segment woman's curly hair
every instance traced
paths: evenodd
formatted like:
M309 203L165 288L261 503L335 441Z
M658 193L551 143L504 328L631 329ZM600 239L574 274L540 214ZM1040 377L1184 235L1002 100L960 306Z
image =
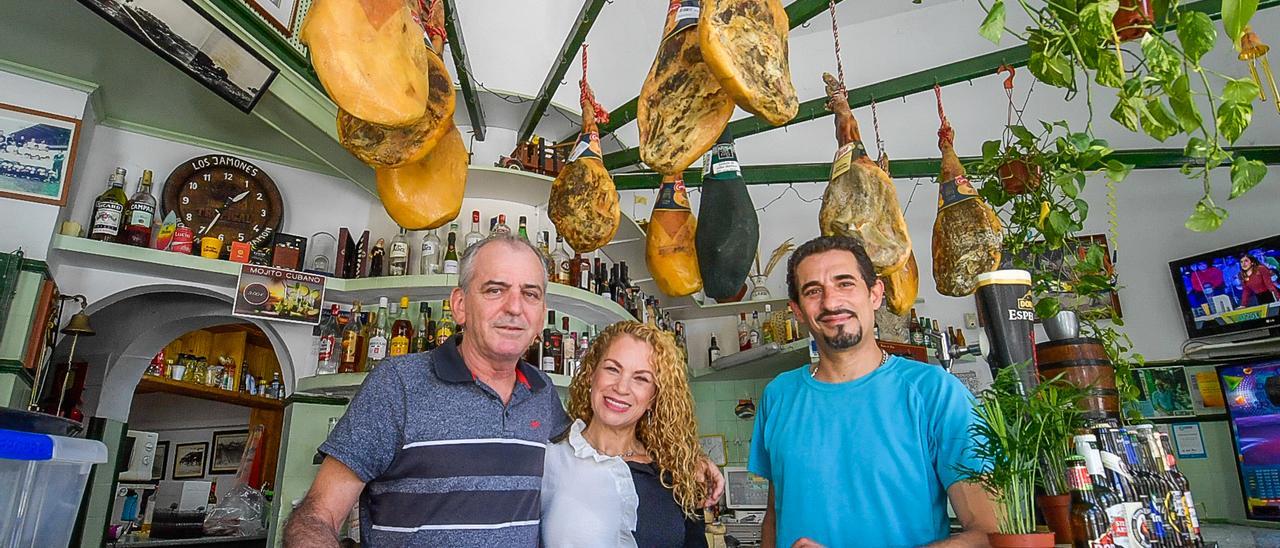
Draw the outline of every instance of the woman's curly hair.
M633 321L622 321L610 325L593 341L583 357L569 389L568 411L571 417L589 424L593 416L591 401L592 377L612 343L622 336L630 336L648 344L652 351L651 365L656 373L656 389L651 406L636 425L636 437L648 451L658 469L662 484L672 490L675 501L692 517L706 497L706 488L698 479L698 471L702 457L697 435L696 419L682 354L676 345L673 336L650 325Z

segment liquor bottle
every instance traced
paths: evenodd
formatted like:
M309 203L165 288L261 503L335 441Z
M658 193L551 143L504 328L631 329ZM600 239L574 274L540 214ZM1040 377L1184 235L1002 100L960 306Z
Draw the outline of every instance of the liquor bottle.
M611 288L609 287L608 280L609 268L604 264L603 260L599 260L595 267L594 275L595 279L596 293L608 300L613 300Z
M409 353L414 331L412 323L408 318L409 300L408 296L402 296L398 307L393 303L392 313L395 319L391 329L391 334L388 354L392 357L405 355Z
M919 316L919 322L920 326L919 330L920 336L920 344L925 347L928 353L932 354L933 344L930 334L931 325L929 319L923 316Z
M599 272L603 264L602 260L599 255L598 249L594 254L592 267L590 271L590 284L589 291L600 296L601 292Z
M359 301L354 301L346 323L340 335L341 354L340 373L354 373L359 371L359 362L365 343Z
M548 321L542 335L542 347L541 368L545 373L556 373L562 371L563 333L556 328L555 311L548 311Z
M591 272L591 262L589 258L577 253L576 258L579 262L579 277L577 287L586 291L590 291L591 281L592 277Z
M436 336L438 329L437 321L432 316L432 312L430 307L427 307L426 318L427 318L426 341L426 350L430 351L439 346L437 342Z
M463 252L482 240L484 237L480 230L480 214L478 210L473 210L472 217L471 230L465 235Z
M750 347L754 348L762 344L761 327L757 311L753 311L751 316L750 333Z
M492 234L498 234L507 235L511 234L511 228L506 224L505 219L506 219L505 214L501 214L498 216L498 220L497 224L491 231Z
M632 289L629 275L628 266L625 261L619 261L618 266L618 286L615 290L615 300L621 293L620 305L632 313L632 315L638 318L642 317L644 313L638 313L645 302L643 299L636 299L637 295Z
M587 332L580 332L578 339L578 349L576 353L580 362L587 352L591 338L589 337Z
M428 231L422 240L421 245L420 265L419 274L439 274L440 251L441 243L434 229Z
M684 326L682 322L674 322L673 327L673 336L677 346L682 354L683 361L687 364L688 358L687 340Z
M417 332L413 344L413 351L416 353L426 352L434 344L430 344L434 341L434 332L428 329L431 313L428 302L421 302L419 309L420 314Z
M924 342L923 332L921 330L921 325L917 316L916 310L912 307L911 312L911 317L909 325L909 332L912 344L918 346L922 346Z
M610 294L614 302L625 308L625 302L624 293L619 282L619 273L620 263L616 263L610 266L609 279L607 283L610 288Z
M393 239L391 243L388 255L388 263L387 274L390 276L400 276L409 274L409 256L410 252L406 229L400 228L399 232Z
M380 297L377 311L368 340L367 363L367 370L372 370L384 360L387 356L389 337L388 312L388 298Z
M571 259L569 267L569 276L568 285L575 287L581 287L581 279L585 276L581 269L581 255L576 253L572 259Z
M571 259L567 250L562 236L556 235L556 249L552 252L551 257L555 265L555 273L549 272L549 278L558 283L565 284L569 284L569 272Z
M126 169L118 167L108 180L108 189L95 199L89 233L90 239L108 242L117 242L120 238L120 231L125 209L128 200L123 188L125 183Z
M1100 548L1114 545L1109 533L1110 521L1102 505L1096 497L1083 458L1076 456L1067 457L1067 481L1071 491L1070 520L1074 548Z
M1139 520L1146 522L1142 511L1143 505L1140 501L1132 475L1123 456L1123 449L1118 443L1110 428L1105 424L1096 424L1091 429L1098 442L1099 457L1102 462L1109 486L1121 502L1121 516L1113 519L1113 537L1118 546L1137 546L1135 527L1139 527Z
M721 357L721 353L716 336L712 333L708 353L707 363L709 365Z
M555 282L555 271L556 267L554 261L551 257L549 231L541 231L539 237L538 246L548 278L548 282Z
M455 333L455 326L451 310L449 300L444 300L442 306L441 318L437 324L435 341L437 347L442 345Z
M1157 546L1162 547L1168 544L1169 536L1164 525L1164 516L1161 508L1164 494L1161 490L1161 485L1146 468L1137 451L1137 443L1125 429L1116 428L1114 433L1120 444L1139 496L1139 501L1145 508L1144 516L1147 523L1142 530L1151 532L1147 539L1151 546Z
M771 305L767 304L765 306L765 311L764 324L762 328L761 337L762 344L768 344L777 341L776 331L774 328L774 319Z
M746 319L746 312L740 314L740 321L737 327L737 331L739 343L739 351L743 351L751 348L751 331Z
M284 387L278 371L272 373L272 379L270 382L268 389L268 397L279 400L284 398Z
M1181 505L1183 509L1184 525L1193 546L1197 548L1202 548L1205 544L1200 529L1200 525L1189 482L1177 467L1168 434L1159 431L1158 435L1160 451L1166 464L1165 468L1172 482L1182 494Z
M337 372L341 361L341 352L336 352L338 331L338 320L339 310L337 304L331 306L330 313L320 325L317 365L317 374L331 374Z
M447 247L443 258L442 269L442 274L458 274L459 260L456 248L456 233L452 228L448 235Z
M527 241L529 240L528 235L527 224L527 220L526 216L520 216L518 219L518 228L517 233L518 237Z
M1167 464L1163 452L1159 446L1159 435L1150 424L1141 424L1134 428L1138 445L1137 450L1144 466L1160 486L1161 495L1158 501L1164 523L1169 544L1178 548L1194 546L1194 539L1186 525L1188 521L1186 510L1182 505L1183 495L1182 486L1176 483L1167 471Z
M963 329L956 329L955 344L962 348L967 347L967 343L965 338Z
M576 362L577 338L576 334L570 331L569 319L568 316L563 316L561 322L562 334L562 367L558 374L572 375L576 367Z
M125 208L124 221L124 243L139 247L150 247L151 241L152 226L158 201L151 195L152 175L151 170L144 170L136 192L129 200Z

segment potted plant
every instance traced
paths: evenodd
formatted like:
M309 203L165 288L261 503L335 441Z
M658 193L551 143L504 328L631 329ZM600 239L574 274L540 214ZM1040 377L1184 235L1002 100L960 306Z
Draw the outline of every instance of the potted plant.
M995 500L998 532L990 535L990 544L996 548L1010 547L1049 548L1055 544L1055 533L1038 529L1035 520L1035 486L1050 475L1057 474L1065 457L1061 431L1063 425L1074 424L1074 388L1054 380L1039 384L1025 395L1016 371L1027 364L1007 367L998 373L992 387L980 394L974 411L977 419L971 429L976 455L983 464L979 468L958 467L962 480L980 484ZM1057 458L1056 471L1049 471L1044 463Z
M1056 544L1071 544L1073 540L1070 523L1070 492L1066 480L1066 459L1074 453L1073 437L1083 424L1078 404L1085 390L1067 383L1059 376L1045 381L1033 396L1039 400L1032 402L1033 411L1041 413L1044 442L1041 452L1041 472L1039 484L1043 492L1036 497L1036 502L1050 529L1054 532Z

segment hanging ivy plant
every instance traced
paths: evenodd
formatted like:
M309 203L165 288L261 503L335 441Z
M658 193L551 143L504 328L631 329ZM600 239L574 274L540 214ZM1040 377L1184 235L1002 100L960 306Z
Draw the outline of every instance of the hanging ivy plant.
M1162 142L1178 136L1187 136L1183 154L1191 159L1180 168L1183 174L1202 183L1203 193L1184 224L1188 229L1200 232L1217 230L1226 219L1228 212L1212 199L1211 169L1230 166L1230 200L1240 197L1262 181L1267 169L1263 163L1226 150L1226 145L1235 142L1248 128L1260 89L1250 78L1235 79L1200 65L1202 59L1220 39L1210 17L1199 10L1219 3L1203 1L1184 4L1174 0L1152 1L1148 12L1146 0L1011 0L1028 15L1032 24L1022 33L1006 28L1006 1L996 0L988 7L982 4L987 14L978 33L997 44L1005 33L1027 43L1030 49L1028 67L1039 81L1068 91L1070 97L1083 89L1090 115L1086 133L1092 130L1094 85L1115 90L1118 101L1109 117L1132 131L1142 132ZM1225 36L1237 43L1258 5L1257 0L1221 0ZM1198 96L1208 101L1211 116L1206 117L1195 102ZM1174 37L1165 37L1163 30L1174 28ZM1126 53L1138 61L1126 64ZM1137 47L1121 45L1137 39ZM1079 73L1092 77L1078 79Z

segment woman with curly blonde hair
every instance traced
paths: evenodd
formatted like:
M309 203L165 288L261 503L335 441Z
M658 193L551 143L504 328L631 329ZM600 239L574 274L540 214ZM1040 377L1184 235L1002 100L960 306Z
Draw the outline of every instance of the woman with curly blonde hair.
M648 324L625 320L607 327L588 349L569 389L568 413L574 421L565 439L547 446L542 490L542 538L545 546L706 546L703 521L697 512L707 493L699 478L703 459L699 448L694 410L683 359L671 336Z

